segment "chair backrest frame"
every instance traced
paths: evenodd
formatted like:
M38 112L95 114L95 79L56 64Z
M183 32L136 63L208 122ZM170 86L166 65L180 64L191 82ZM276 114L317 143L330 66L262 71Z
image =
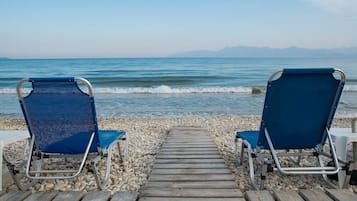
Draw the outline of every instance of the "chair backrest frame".
M80 154L84 153L90 138L94 132L95 136L91 147L90 152L94 152L98 151L99 144L98 129L94 99L92 86L86 79L77 77L69 78L33 78L23 79L18 82L17 88L17 92L19 100L30 135L36 135L35 142L36 146L41 152L48 153ZM29 94L24 95L22 91L22 85L27 82L32 83L32 88ZM79 84L84 84L88 92L84 92L79 86ZM52 135L47 137L44 135Z

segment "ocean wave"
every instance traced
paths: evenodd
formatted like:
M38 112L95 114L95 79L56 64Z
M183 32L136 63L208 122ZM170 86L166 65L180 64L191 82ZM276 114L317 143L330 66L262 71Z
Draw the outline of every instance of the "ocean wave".
M98 87L94 88L94 93L101 94L183 94L206 93L251 93L254 88L248 87L191 87L173 88L166 85L160 85L162 86L154 87L114 87L102 88ZM0 94L16 94L16 89L10 88L0 88ZM24 89L24 93L30 93L30 88Z
M191 94L214 93L265 93L265 87L258 86L256 87L242 87L244 86L236 87L194 87L172 87L165 85L154 87L103 87L105 88L97 87L94 88L94 93L99 94ZM0 94L16 94L16 89L12 88L0 88ZM357 92L357 85L347 85L343 88L345 92ZM25 88L23 93L29 93L31 89Z
M249 87L191 87L173 88L166 85L160 85L162 86L154 87L141 87L119 88L98 88L94 89L95 93L102 93L123 94L183 94L204 93L251 93L253 88Z
M357 85L345 85L344 87L344 91L349 92L356 92L357 90Z

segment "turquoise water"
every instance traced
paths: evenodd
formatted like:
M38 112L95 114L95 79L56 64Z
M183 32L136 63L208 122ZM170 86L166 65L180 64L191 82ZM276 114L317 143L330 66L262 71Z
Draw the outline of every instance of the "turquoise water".
M325 59L313 58L135 58L121 59L9 59L0 60L0 100L1 104L0 117L22 117L15 92L16 83L23 77L53 77L76 76L87 78L93 85L95 94L98 116L103 117L176 117L201 116L250 115L260 115L263 106L264 94L251 94L252 87L264 87L269 76L274 72L282 68L321 67L339 67L347 74L347 82L337 113L342 116L353 116L357 114L357 59L351 58Z

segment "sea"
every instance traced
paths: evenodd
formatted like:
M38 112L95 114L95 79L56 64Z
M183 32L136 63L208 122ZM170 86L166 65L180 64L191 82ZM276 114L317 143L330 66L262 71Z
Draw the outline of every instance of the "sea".
M0 118L21 118L22 114L16 94L16 85L20 79L32 77L84 77L92 83L94 90L97 114L101 118L134 118L211 117L240 115L247 116L261 115L265 96L264 90L260 93L252 93L253 88L264 89L270 75L278 70L285 68L316 68L329 67L340 68L346 73L347 81L337 111L337 116L344 117L357 117L357 58L122 58L38 59L8 59L2 58L0 62Z

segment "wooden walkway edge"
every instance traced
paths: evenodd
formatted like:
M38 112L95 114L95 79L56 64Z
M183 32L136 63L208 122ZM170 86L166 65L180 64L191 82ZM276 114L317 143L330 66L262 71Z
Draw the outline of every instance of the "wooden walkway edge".
M55 191L40 191L31 193L30 191L15 191L13 192L7 193L1 196L0 201L81 201L121 201L133 201L137 200L138 192L118 192L111 196L111 193L107 191L93 191L86 194L84 192L76 191L67 191L63 192Z

